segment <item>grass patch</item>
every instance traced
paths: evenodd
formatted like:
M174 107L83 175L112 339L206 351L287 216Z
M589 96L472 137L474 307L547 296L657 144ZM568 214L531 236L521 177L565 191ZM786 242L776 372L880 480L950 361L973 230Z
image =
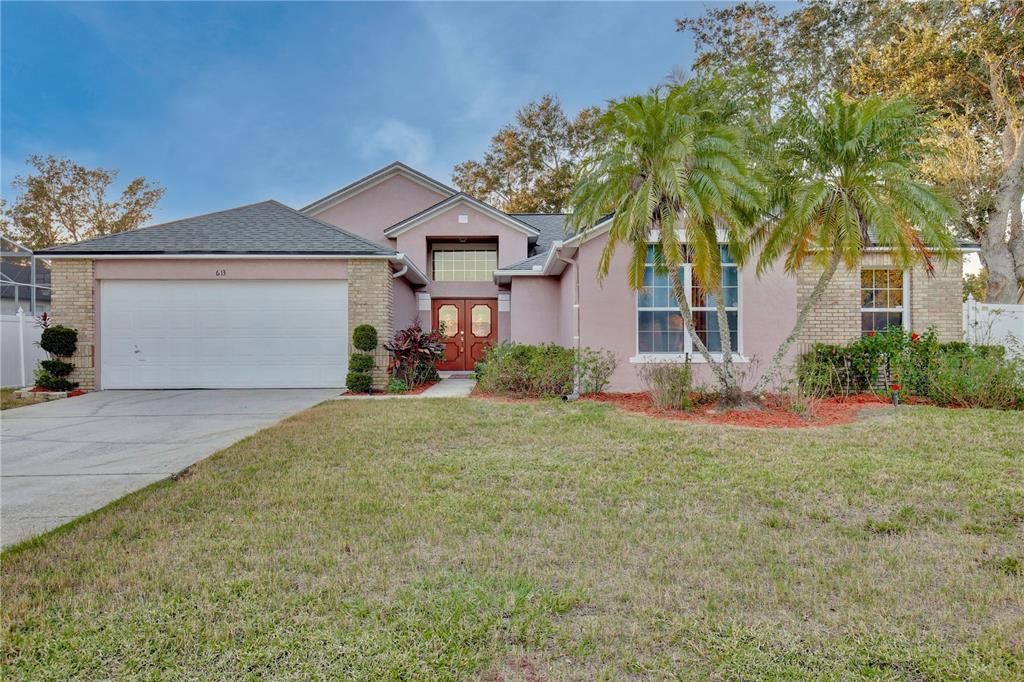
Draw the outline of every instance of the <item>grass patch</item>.
M759 679L1018 679L1024 676L1024 589L1019 548L1024 545L1024 417L1019 413L913 407L846 426L772 431L654 420L595 403L423 401L337 401L318 406L222 451L178 479L138 492L81 522L3 553L0 676L6 679L130 678L579 679L668 678Z

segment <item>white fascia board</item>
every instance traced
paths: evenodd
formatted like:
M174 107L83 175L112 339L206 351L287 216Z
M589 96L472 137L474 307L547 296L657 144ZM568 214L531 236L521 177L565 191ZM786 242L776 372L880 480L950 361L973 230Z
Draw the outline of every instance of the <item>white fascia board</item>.
M429 209L411 218L400 222L384 230L384 235L393 238L419 225L428 220L461 204L466 204L531 237L539 236L539 230L502 212L497 209L466 195L454 195L448 199L440 202Z

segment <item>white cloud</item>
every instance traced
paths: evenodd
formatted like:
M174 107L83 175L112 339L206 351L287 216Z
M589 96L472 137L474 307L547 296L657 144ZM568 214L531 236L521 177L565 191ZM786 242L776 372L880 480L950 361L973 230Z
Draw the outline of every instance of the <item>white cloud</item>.
M369 160L399 160L411 166L419 168L428 165L433 149L433 140L430 132L397 119L389 118L369 126L359 127L355 130L357 147L362 157Z

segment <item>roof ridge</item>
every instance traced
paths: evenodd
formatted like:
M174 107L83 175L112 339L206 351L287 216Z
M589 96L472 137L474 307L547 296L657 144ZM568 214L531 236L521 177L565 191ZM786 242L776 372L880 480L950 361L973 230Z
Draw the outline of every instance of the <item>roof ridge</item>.
M382 177L388 173L397 170L406 172L430 183L452 194L457 193L458 190L398 160L395 160L339 188L324 195L299 209L303 213L322 203L327 202L364 183L376 177Z

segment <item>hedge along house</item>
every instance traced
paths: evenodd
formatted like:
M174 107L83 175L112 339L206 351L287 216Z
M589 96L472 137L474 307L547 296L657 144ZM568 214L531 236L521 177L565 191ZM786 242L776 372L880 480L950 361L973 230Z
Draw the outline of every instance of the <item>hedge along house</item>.
M596 279L598 258L606 242L607 221L577 235L566 235L563 214L508 214L399 163L393 163L298 210L269 201L46 250L39 254L52 260L54 318L81 331L74 379L87 388L282 387L343 386L352 328L365 322L376 327L382 340L415 321L432 329L443 325L448 344L442 370L471 370L491 344L503 341L581 345L611 350L619 360L610 390L638 390L637 365L650 362L692 362L697 381L710 381L710 373L685 332L666 278L649 266L644 291L634 292L626 284L627 249L619 249L605 281ZM803 342L841 342L895 323L920 331L934 325L941 340L961 340L961 263L940 264L931 276L919 267L905 273L893 268L886 251L871 248L859 270L839 272L806 327ZM748 367L768 359L791 329L798 310L819 276L812 266L792 275L778 267L756 277L754 263L736 266L725 253L724 293L738 362ZM697 332L713 350L719 345L714 303L693 286L688 266L683 275L695 311ZM378 387L385 380L382 366L374 374Z

